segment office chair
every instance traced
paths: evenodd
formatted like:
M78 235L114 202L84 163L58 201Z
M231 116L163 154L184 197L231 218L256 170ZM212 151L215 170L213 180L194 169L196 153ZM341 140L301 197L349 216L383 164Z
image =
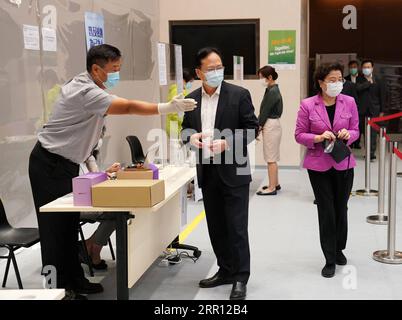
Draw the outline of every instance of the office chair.
M132 162L134 164L140 163L144 163L145 162L145 158L142 147L140 141L137 136L127 136L126 139L128 141L130 148L131 152Z
M0 247L8 248L8 256L0 256L0 259L7 259L7 262L4 276L2 286L4 289L6 286L10 265L12 261L18 284L19 289L23 289L22 283L14 252L22 247L28 248L39 242L39 232L38 228L14 228L9 224L2 201L0 200Z
M88 266L90 276L93 277L94 275L91 258L90 258L85 242L85 237L82 229L83 228L81 227L87 223L93 223L96 221L87 219L82 219L79 224L79 226L78 230L81 241L82 246L83 258ZM112 258L112 260L115 260L115 255L113 247L110 238L108 240L108 244Z

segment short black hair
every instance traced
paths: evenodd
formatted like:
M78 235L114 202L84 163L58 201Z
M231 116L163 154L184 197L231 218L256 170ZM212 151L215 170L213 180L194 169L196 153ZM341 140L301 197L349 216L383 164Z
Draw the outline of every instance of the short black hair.
M195 62L195 66L196 68L200 68L202 63L202 60L209 56L212 53L216 53L223 61L223 57L221 53L217 48L210 47L206 47L199 50L196 56Z
M101 45L95 46L90 49L87 54L87 72L91 72L92 67L95 63L96 64L103 68L108 62L115 61L121 58L121 53L119 49L113 46L107 44L103 44Z
M261 74L264 78L268 79L269 76L272 76L273 81L278 79L278 74L275 69L274 67L266 65L258 70L257 74Z
M189 82L195 79L194 75L188 70L190 69L184 68L183 71L183 79L185 82Z
M349 67L353 64L359 65L358 61L356 60L353 60L349 61L348 65Z
M330 64L323 64L318 67L315 72L314 77L314 84L316 89L322 94L322 90L320 86L319 81L324 81L326 77L330 74L331 71L340 71L343 77L343 73L344 69L342 65L338 63L332 63Z
M372 66L374 66L374 64L373 60L369 59L366 59L362 61L361 66L362 66L366 63L371 63Z

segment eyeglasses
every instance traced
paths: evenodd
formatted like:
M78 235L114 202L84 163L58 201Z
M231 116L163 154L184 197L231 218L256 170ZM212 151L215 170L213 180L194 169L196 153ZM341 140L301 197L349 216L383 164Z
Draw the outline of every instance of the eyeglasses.
M335 83L339 81L343 83L347 82L346 81L343 77L342 79L331 79L327 81L323 81L326 83Z
M213 71L220 71L225 69L225 68L224 66L220 66L220 67L213 68L209 68L205 70L200 70L204 73L207 73Z

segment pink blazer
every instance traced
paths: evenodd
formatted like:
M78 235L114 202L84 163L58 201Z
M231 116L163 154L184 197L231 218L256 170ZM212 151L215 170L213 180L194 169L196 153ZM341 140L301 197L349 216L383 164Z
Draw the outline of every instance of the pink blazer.
M325 105L321 96L317 95L303 100L301 103L297 119L295 134L295 138L298 143L307 147L307 151L303 165L304 168L322 172L334 168L337 170L346 170L348 167L348 157L340 163L336 163L329 154L324 153L324 149L321 143L315 144L314 137L321 134L326 131L331 131L336 133L342 129L347 129L350 134L350 138L347 144L350 145L359 138L359 120L357 107L354 98L341 94L337 97L334 121L332 128ZM356 166L355 158L351 154L349 168L352 168Z

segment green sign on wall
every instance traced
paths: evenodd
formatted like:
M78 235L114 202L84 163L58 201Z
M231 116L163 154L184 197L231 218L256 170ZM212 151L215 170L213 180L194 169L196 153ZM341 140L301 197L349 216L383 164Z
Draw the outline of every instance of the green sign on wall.
M296 57L296 30L276 30L274 31L269 31L268 38L269 47L268 50L268 65L274 65L278 69L295 69Z

